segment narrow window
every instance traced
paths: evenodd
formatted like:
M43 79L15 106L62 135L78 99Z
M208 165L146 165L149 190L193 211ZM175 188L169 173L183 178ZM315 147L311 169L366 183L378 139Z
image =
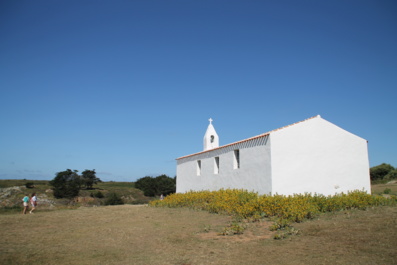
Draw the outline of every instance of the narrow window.
M237 149L238 150L234 150L234 161L233 165L234 169L236 169L240 168L240 159L239 150Z
M215 157L214 162L214 174L219 174L219 157Z
M197 160L197 176L200 176L201 174L201 160Z

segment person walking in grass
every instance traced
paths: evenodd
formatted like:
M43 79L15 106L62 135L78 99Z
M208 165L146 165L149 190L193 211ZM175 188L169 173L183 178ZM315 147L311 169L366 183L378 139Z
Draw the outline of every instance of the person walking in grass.
M23 214L27 214L26 213L28 209L29 201L29 196L26 194L24 198L22 199L24 208L23 210Z
M30 210L30 214L34 213L33 212L36 208L37 204L37 200L36 193L32 193L32 195L30 199L31 205L32 205L32 209Z

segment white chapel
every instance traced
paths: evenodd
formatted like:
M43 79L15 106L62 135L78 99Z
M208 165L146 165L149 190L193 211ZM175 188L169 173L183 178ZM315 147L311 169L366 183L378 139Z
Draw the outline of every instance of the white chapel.
M243 189L269 195L280 194L285 195L302 194L307 193L329 195L356 190L363 190L369 193L371 192L367 141L331 123L317 115L317 116L253 137L225 145L219 147L219 138L212 123L211 119L204 137L204 150L197 153L177 158L177 193L182 193L190 191L229 189Z

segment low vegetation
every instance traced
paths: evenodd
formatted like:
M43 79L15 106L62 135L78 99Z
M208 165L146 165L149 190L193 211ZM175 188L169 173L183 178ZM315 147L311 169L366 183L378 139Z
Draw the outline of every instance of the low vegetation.
M173 194L162 200L151 201L148 205L156 207L168 207L172 208L185 207L192 209L205 211L233 216L236 221L221 234L240 234L244 229L244 225L243 221L253 222L262 220L264 218L270 218L275 222L271 227L272 230L284 230L279 234L275 235L276 239L282 238L289 234L293 234L297 232L291 225L293 223L298 223L308 219L312 219L322 213L354 209L364 209L375 206L395 206L397 203L397 198L394 196L387 198L383 196L374 196L362 191L354 191L347 194L339 194L334 196L312 195L311 194L287 196L279 195L270 196L264 195L261 196L256 193L243 190L230 189L210 192L206 191L195 192L193 191L182 194Z
M397 181L390 181L392 182L376 184L372 185L371 190L372 190L372 194L376 195L391 196L397 196Z
M83 206L89 207L105 205L128 204L146 204L155 198L145 196L141 190L135 188L133 182L101 182L90 189L81 189L78 196L71 198L55 198L53 188L47 180L0 180L0 213L14 213L22 211L22 198L26 195L30 195L34 192L37 194L40 211L45 211L59 209L71 209Z
M117 193L113 192L112 192L110 193L109 193L105 201L104 200L104 205L120 205L124 204L123 200L121 198Z

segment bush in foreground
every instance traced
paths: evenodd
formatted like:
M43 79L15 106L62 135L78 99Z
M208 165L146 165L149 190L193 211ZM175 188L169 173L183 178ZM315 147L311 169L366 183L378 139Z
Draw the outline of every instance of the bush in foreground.
M275 226L279 229L287 226L293 222L300 222L306 219L310 219L320 213L354 209L364 209L371 206L390 205L397 205L397 197L385 198L381 196L374 196L362 191L354 191L347 194L339 194L334 196L312 195L308 194L302 195L299 194L291 196L275 195L271 196L265 195L260 196L256 193L243 190L232 189L212 191L204 191L173 194L161 201L159 200L151 201L148 205L158 207L186 207L194 209L203 210L215 213L231 215L239 219L247 219L252 221L256 221L266 217L270 217L276 222Z

